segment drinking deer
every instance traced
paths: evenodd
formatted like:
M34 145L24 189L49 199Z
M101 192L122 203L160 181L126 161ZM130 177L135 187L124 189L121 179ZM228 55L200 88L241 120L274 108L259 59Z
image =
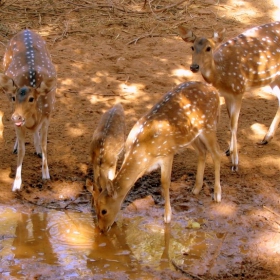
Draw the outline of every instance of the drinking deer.
M253 28L235 37L220 45L223 39L225 30L214 32L213 38L200 37L196 37L192 31L187 29L183 26L179 26L179 33L184 41L192 43L192 63L190 67L191 71L195 73L200 71L205 81L211 84L219 90L220 94L224 97L230 121L231 139L229 149L225 154L231 155L232 167L232 171L238 171L238 165L237 134L238 121L243 95L246 90L253 87L261 87L269 84L279 101L279 107L267 133L260 144L267 144L273 137L280 121L280 80L279 76L280 66L280 22L275 22Z
M113 180L108 180L106 187L98 197L96 204L96 210L99 228L104 232L108 231L113 223L124 199L138 178L140 177L147 171L149 172L157 167L161 167L161 182L165 204L164 222L168 224L171 220L171 208L169 194L172 164L174 155L177 151L191 144L198 153L198 160L196 182L193 191L194 194L198 194L202 187L206 153L207 149L211 154L215 168L214 200L220 203L221 199L220 174L220 153L216 138L216 130L219 113L219 96L216 90L212 86L199 82L188 82L179 85L164 96L149 112L139 119L130 132L125 144L125 158L119 171Z
M27 131L34 133L34 142L37 155L42 153L42 179L50 179L49 171L47 161L47 136L49 124L49 118L54 106L56 87L56 71L45 43L41 36L30 30L24 30L15 35L10 41L6 49L4 57L4 68L5 74L0 74L0 85L6 93L12 96L12 100L14 104L14 111L11 118L15 126L17 138L15 148L18 146L18 153L16 175L13 185L12 191L20 190L22 181L21 175L23 158L25 154L25 135Z
M112 180L115 176L116 169L118 158L122 151L124 146L125 138L125 116L123 106L119 103L110 109L103 114L99 122L97 127L94 132L90 146L90 151L91 161L93 166L94 180L94 184L87 185L87 189L92 193L93 197L92 202L96 201L97 197L101 190L105 188L108 179Z

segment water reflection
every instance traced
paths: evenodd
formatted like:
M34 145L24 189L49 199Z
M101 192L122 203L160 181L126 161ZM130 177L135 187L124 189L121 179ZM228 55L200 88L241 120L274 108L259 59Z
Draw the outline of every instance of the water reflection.
M210 247L220 239L214 234L206 234L202 231L189 230L181 223L172 222L172 227L145 216L128 217L120 219L117 225L113 226L110 232L103 236L95 226L91 213L80 213L50 210L47 212L26 214L17 212L12 208L0 208L0 220L1 224L0 233L0 272L7 277L29 277L39 274L51 276L53 272L53 279L63 279L70 277L82 279L94 275L95 279L104 279L104 275L110 279L138 279L153 276L154 271L161 271L165 269L175 270L170 259L174 260L178 265L187 266L189 270L195 272L199 268L199 274L207 271L207 261L201 261L211 257Z
M20 214L17 222L17 226L15 232L16 239L15 237L12 244L12 250L15 259L30 258L35 258L40 261L46 262L50 264L54 264L57 263L57 258L56 254L54 254L46 229L48 227L48 223L47 219L48 215L47 213L39 213L35 214Z

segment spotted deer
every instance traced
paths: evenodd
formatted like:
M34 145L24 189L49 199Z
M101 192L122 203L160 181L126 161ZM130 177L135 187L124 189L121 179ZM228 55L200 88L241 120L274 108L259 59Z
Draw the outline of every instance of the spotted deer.
M27 131L34 133L34 143L37 154L41 155L42 159L42 179L50 179L47 158L47 138L49 123L49 118L54 106L56 87L56 71L45 43L41 36L30 30L24 30L15 35L8 44L4 57L4 74L0 74L0 86L10 96L14 104L14 110L11 119L15 126L17 138L15 147L18 151L16 174L12 189L13 191L20 190L22 181L21 173L23 160L25 153L25 136Z
M182 39L188 43L192 43L192 63L190 67L191 71L195 73L200 71L205 81L212 84L220 93L224 97L230 121L231 139L229 149L226 154L231 157L233 171L238 171L237 132L238 122L242 99L244 92L250 88L259 87L270 85L279 102L279 107L269 129L260 144L267 144L273 137L280 121L280 80L279 76L280 66L280 21L252 28L220 45L224 36L225 30L217 31L211 38L201 37L197 37L191 30L179 25L179 32Z
M107 180L113 180L115 176L116 168L118 159L123 150L125 141L125 116L123 106L119 103L110 109L103 114L93 134L92 139L90 145L90 152L91 162L93 167L94 179L94 183L92 184L87 180L87 188L92 194L93 198L92 203L97 200L97 196L106 186Z
M220 174L220 153L216 138L216 130L219 113L219 96L216 90L212 86L199 82L188 82L179 85L164 96L149 112L139 119L130 132L125 144L125 158L119 171L113 180L108 180L106 187L98 197L96 204L96 210L99 228L104 232L108 231L113 223L125 197L133 186L137 179L141 177L146 171L148 172L160 166L161 172L161 182L165 204L164 220L166 224L171 222L171 208L169 195L169 191L173 159L174 155L177 151L190 145L194 147L198 154L198 160L196 180L193 193L198 194L202 188L206 153L207 149L211 154L215 169L214 200L220 203L221 199Z

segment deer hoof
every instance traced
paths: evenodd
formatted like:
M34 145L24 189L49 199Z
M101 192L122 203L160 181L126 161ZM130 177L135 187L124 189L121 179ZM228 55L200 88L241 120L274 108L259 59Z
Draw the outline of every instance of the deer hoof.
M225 151L225 155L228 156L230 156L231 152L230 154L230 149L229 149Z
M39 153L35 152L34 154L38 156L40 158L42 158L42 153Z
M193 188L192 193L196 195L198 195L200 191L200 188Z
M238 170L238 166L237 165L233 165L231 168L232 172L237 172Z
M259 145L264 145L268 144L269 141L265 139L263 139L263 140L256 143Z
M219 203L220 201L221 203L221 193L214 193L214 201Z

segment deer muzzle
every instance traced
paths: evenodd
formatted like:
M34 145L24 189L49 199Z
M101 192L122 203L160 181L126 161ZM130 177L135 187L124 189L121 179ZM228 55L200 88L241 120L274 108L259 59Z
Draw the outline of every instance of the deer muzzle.
M14 113L11 118L11 119L16 126L19 127L23 126L25 123L25 118L20 115L16 113Z
M193 73L197 73L199 70L199 65L197 64L191 64L190 69Z

